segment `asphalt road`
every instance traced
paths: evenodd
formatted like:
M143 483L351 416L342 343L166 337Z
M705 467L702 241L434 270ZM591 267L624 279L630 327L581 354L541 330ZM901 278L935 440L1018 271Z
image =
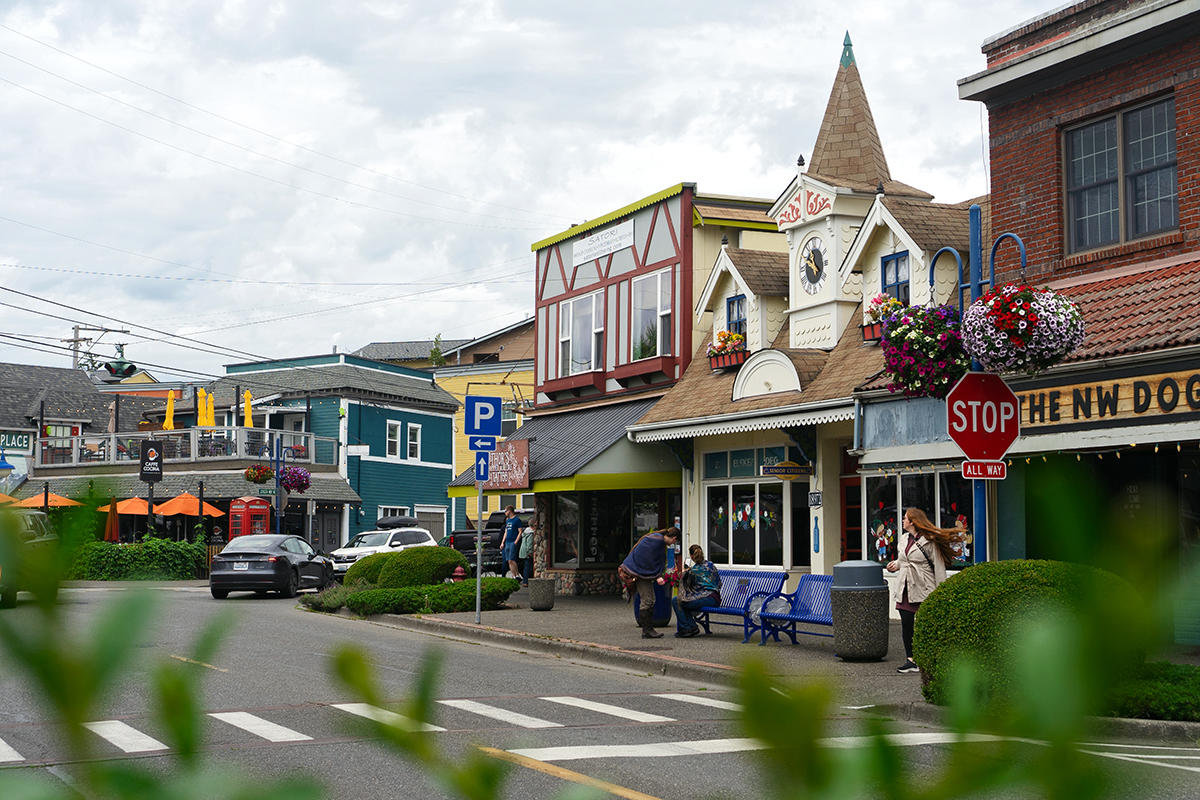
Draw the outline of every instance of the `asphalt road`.
M763 782L753 753L735 721L734 698L727 689L479 645L448 641L368 622L303 612L292 601L240 594L215 602L203 588L154 589L156 622L113 696L96 713L94 749L97 758L138 760L139 765L166 771L176 766L167 734L149 712L148 667L160 659L190 658L194 639L205 624L225 613L226 637L220 651L199 669L203 673L204 749L213 763L257 778L310 776L324 786L328 797L341 799L447 797L425 774L365 735L350 694L331 674L331 652L347 642L364 649L375 668L387 709L408 697L427 650L438 647L444 657L434 724L444 730L428 733L448 752L459 753L477 745L507 751L514 762L503 796L514 798L551 798L583 781L598 781L629 798L763 797ZM80 767L65 761L59 727L7 663L0 662L0 779L16 773L55 783L72 781ZM1096 771L1108 775L1114 797L1194 797L1200 795L1200 748L1149 748L1136 742L1090 746ZM950 736L925 725L896 723L893 727L905 758L919 776L928 776L945 761ZM113 590L65 589L59 601L75 632L86 635ZM862 731L855 710L842 708L827 726L829 737L857 737ZM16 627L39 624L37 609L26 601L4 618ZM1023 745L1034 758L1039 745Z

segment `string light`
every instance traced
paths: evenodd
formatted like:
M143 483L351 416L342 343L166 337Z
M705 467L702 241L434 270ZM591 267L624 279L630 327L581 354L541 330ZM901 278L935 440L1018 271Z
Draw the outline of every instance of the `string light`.
M1181 443L1177 443L1177 452L1181 452Z
M1159 451L1159 445L1160 444L1156 443L1154 449L1155 453L1158 453Z
M1077 461L1079 461L1081 460L1081 456L1078 452L1076 455L1077 459Z
M1099 459L1102 460L1103 458L1103 454L1102 452L1098 452L1097 454Z
M1118 459L1121 458L1121 453L1119 450L1115 452Z

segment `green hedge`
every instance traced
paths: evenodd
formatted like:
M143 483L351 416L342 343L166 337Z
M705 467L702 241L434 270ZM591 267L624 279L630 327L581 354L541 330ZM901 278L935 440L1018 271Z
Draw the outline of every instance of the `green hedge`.
M951 690L949 683L955 661L963 657L974 664L988 702L1003 707L1016 695L1014 655L1028 628L1027 624L1035 615L1065 611L1070 615L1072 629L1078 633L1088 697L1097 698L1114 685L1134 675L1143 663L1149 635L1148 614L1133 585L1110 573L1078 564L1033 560L1014 560L979 564L965 570L943 583L921 605L915 620L913 659L926 674L922 693L930 703L947 704Z
M1200 721L1200 667L1188 665L1179 665L1166 662L1156 662L1143 665L1137 677L1119 684L1110 691L1106 699L1107 712L1113 716L1163 720L1190 721Z
M447 578L451 577L456 567L462 566L466 575L470 574L466 558L458 551L452 548L422 546L404 550L385 561L376 581L377 587L383 589L395 589L407 587L440 584Z
M162 539L151 539L141 543L127 544L100 541L86 543L79 548L67 577L78 580L195 580L198 571L207 561L207 549L203 544L171 541Z
M453 583L393 589L372 589L353 594L346 600L346 607L360 616L370 616L380 614L444 613L475 610L475 580L469 579L457 583ZM505 578L484 578L481 591L481 605L484 610L495 610L514 592L521 586L518 580Z
M333 612L345 606L347 599L354 594L374 587L366 583L343 584L335 584L316 593L306 593L298 596L299 604L318 611Z
M366 583L374 585L378 583L380 573L386 563L401 554L393 551L374 554L360 559L349 567L343 579L343 584Z

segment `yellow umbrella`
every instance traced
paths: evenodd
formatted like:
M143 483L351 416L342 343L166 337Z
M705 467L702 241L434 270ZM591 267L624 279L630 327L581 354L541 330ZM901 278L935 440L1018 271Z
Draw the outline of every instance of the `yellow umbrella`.
M252 419L252 409L251 402L252 396L250 391L247 389L244 393L244 427L249 428L253 428Z
M214 395L210 392L207 397L206 416L206 424L210 426L216 426L215 417Z
M205 389L199 388L196 392L196 427L206 426L208 424L206 415L207 409L207 403L206 399L207 393Z
M173 418L174 414L174 391L172 390L168 395L166 412L162 428L164 430L170 431L175 429Z

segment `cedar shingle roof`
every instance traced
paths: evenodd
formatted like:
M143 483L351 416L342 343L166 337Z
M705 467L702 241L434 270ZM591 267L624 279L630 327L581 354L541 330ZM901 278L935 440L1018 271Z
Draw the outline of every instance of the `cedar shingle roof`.
M1107 278L1104 274L1060 281L1051 285L1078 304L1084 317L1086 337L1083 344L1067 361L1079 361L1131 353L1145 352L1200 343L1200 318L1194 313L1196 288L1200 278L1200 254L1194 253L1138 268L1117 270Z
M0 427L17 430L36 428L43 401L46 419L67 419L84 421L84 432L106 432L109 420L109 406L114 402L115 394L101 393L85 371L74 369L5 363L0 365ZM137 430L137 424L145 411L164 405L164 398L122 395L120 422L122 432Z
M747 222L756 222L774 225L774 221L768 214L770 206L770 201L759 201L767 204L763 207L753 207L741 205L707 202L696 198L693 202L693 209L698 212L705 221L712 222L723 220Z
M791 391L731 401L736 371L713 372L709 367L704 347L700 348L680 381L637 422L638 426L714 417L728 413L760 410L764 412L805 403L851 397L851 392L857 385L883 368L882 351L877 347L863 347L861 339L861 307L851 319L835 348L828 352L817 349L787 349L788 331L786 326L776 338L772 348L783 352L796 365L801 385L801 392Z
M726 254L753 293L758 296L787 297L789 293L789 281L788 274L789 254L783 253L727 247Z
M985 242L989 240L987 232L990 207L989 197L985 196L954 204L945 204L925 202L909 198L885 196L882 203L905 230L923 250L933 252L945 246L954 246L965 258L969 248L969 206L977 202L981 207L984 232L982 238Z

